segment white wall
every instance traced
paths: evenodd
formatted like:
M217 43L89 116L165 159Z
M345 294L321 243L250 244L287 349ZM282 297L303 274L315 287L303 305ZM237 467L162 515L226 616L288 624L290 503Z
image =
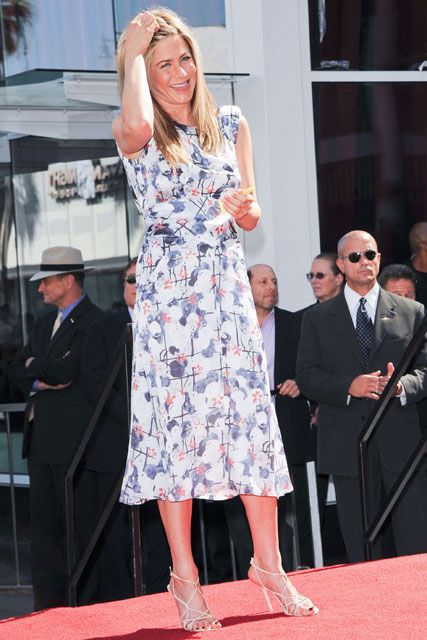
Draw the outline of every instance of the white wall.
M274 267L279 280L280 306L293 310L303 307L313 302L311 289L305 278L313 257L319 250L319 237L311 95L307 3L296 0L226 0L226 13L229 59L229 72L249 72L250 78L237 83L235 90L235 101L242 109L251 127L258 198L262 207L263 215L259 228L245 236L246 263L266 262Z

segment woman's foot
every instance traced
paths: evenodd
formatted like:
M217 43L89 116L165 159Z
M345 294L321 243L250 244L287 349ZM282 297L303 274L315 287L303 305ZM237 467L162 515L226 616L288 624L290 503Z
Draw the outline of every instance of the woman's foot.
M200 587L199 577L194 581L190 579L185 579L180 577L172 571L170 573L171 578L168 587L168 591L174 598L176 603L183 628L188 631L211 631L221 628L221 624L212 614L209 610Z
M278 571L264 569L258 565L251 558L251 565L248 574L249 579L256 585L261 587L270 610L273 611L269 595L270 594L274 595L282 608L285 615L292 616L310 616L318 613L318 608L314 606L311 600L300 594L298 592L282 569Z

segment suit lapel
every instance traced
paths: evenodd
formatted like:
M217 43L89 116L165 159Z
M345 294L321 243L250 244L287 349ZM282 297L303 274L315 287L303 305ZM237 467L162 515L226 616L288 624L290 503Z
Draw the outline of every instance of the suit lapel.
M333 299L329 312L329 319L336 333L363 365L362 352L358 341L356 332L344 294L345 293L341 293Z
M275 347L274 370L274 386L284 381L284 374L291 368L289 360L290 360L290 351L289 346L291 338L292 328L291 320L292 316L286 314L275 306L274 312L275 324Z
M395 304L387 292L380 288L377 306L374 326L375 336L375 342L370 353L370 359L372 358L376 351L383 341L397 315L395 309Z
M56 311L52 311L50 315L46 317L46 322L43 322L39 325L41 326L40 335L38 339L38 348L42 349L43 357L47 353L50 348L51 336L53 328L57 313Z
M78 319L83 312L90 303L89 299L86 295L81 302L69 313L56 332L54 336L50 340L47 351L47 355L49 354L53 347L62 338L66 335L69 331L74 330Z

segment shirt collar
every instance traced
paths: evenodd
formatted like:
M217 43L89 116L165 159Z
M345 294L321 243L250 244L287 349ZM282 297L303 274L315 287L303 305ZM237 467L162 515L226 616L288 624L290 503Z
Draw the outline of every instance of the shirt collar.
M376 282L369 292L363 296L356 292L346 283L344 290L344 295L348 306L351 313L355 311L359 305L361 297L364 297L366 300L366 306L369 316L374 319L378 302L378 298L380 289L378 282Z
M80 297L75 301L66 307L62 309L60 309L62 312L62 323L65 319L78 304L86 297L84 293L81 297Z
M261 328L265 326L265 325L269 325L272 321L273 318L274 320L274 313L275 309L273 308L265 318L263 322L262 323Z

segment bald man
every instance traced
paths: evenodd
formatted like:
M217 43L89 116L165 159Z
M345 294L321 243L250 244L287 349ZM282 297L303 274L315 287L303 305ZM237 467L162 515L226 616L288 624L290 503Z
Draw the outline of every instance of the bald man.
M336 297L308 310L304 316L297 362L297 383L302 393L319 404L318 421L318 470L333 475L339 519L350 563L365 559L358 468L358 438L378 398L424 316L424 309L421 304L382 290L377 283L380 257L375 239L365 231L351 231L339 240L337 265L346 278L345 290ZM421 436L416 403L427 394L427 342L396 386L395 394L369 446L372 514L376 514L384 494L389 492ZM391 517L396 551L398 555L427 552L426 472L423 468L412 481L395 508ZM380 539L374 551L377 557L382 557Z
M415 273L416 281L416 300L420 302L426 307L427 305L427 222L417 222L410 230L409 238L412 254L411 258L408 263Z

